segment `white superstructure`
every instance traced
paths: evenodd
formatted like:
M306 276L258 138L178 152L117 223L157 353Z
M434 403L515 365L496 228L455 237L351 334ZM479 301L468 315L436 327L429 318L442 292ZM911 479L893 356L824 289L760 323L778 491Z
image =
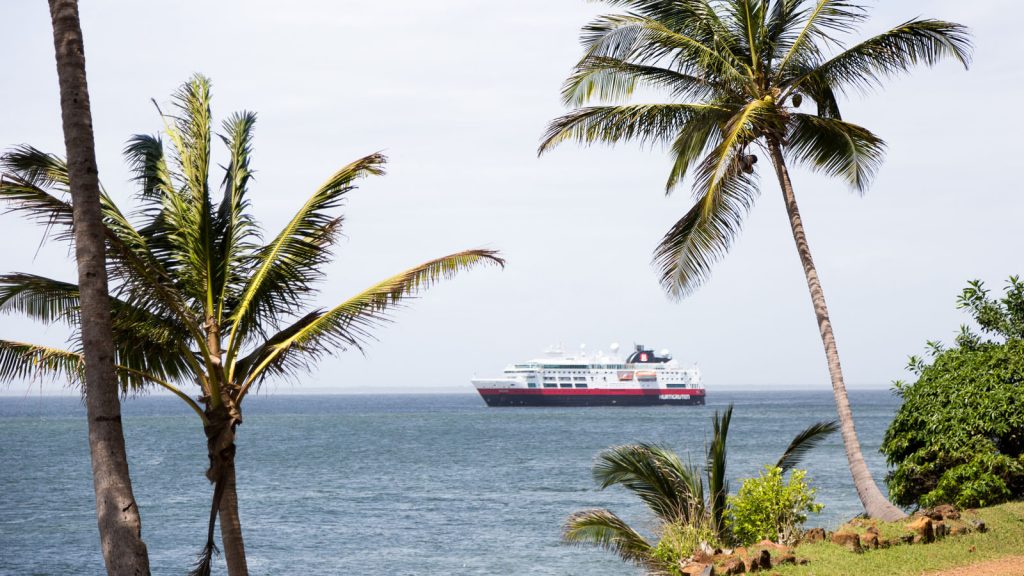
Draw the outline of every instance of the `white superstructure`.
M509 365L501 378L473 378L472 383L489 404L496 395L519 398L511 405L526 405L537 404L526 400L531 397L544 397L550 399L543 404L597 404L585 399L601 396L610 397L608 404L621 403L619 396L631 403L662 403L649 400L696 400L699 395L702 404L704 392L699 369L695 365L684 369L666 349L658 353L639 346L624 360L618 353L618 346L613 343L610 353L587 354L583 345L578 353L567 353L560 347L549 348L541 358ZM555 402L555 397L562 398L563 402ZM640 402L642 397L649 401ZM508 405L504 400L500 405Z

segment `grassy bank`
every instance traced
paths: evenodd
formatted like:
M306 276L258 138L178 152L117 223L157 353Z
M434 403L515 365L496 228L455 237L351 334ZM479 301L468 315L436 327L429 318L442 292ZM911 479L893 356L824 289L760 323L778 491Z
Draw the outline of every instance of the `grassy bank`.
M811 561L807 565L780 567L774 571L784 576L842 576L854 574L917 575L924 572L958 567L996 558L1024 553L1024 502L1015 502L993 507L965 512L964 519L981 519L989 528L988 532L951 537L926 545L906 545L868 551L858 555L831 543L803 544L796 549L797 556Z

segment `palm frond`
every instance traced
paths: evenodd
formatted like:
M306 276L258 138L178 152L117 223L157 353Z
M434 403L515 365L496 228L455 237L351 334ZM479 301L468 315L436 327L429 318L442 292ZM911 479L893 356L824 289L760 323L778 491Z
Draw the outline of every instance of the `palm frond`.
M592 509L575 512L566 520L562 535L562 541L576 545L589 545L596 546L612 551L625 561L646 567L655 562L652 545L641 535L615 514L605 509Z
M173 115L165 116L165 132L174 146L174 158L179 172L175 175L183 190L179 193L164 196L161 216L167 223L166 241L169 256L178 266L177 281L181 292L201 306L203 317L210 318L213 314L215 292L213 211L208 182L212 133L210 103L210 81L197 73L181 86L172 96Z
M0 157L0 163L5 171L15 175L19 179L34 186L41 188L47 188L58 186L64 191L68 191L69 179L67 167L63 159L55 155L43 152L29 145L20 145L12 148Z
M781 469L784 473L797 466L806 454L827 437L838 430L838 421L817 422L796 435L785 451L780 457L775 466Z
M791 115L791 126L786 153L797 162L806 164L813 169L844 180L859 193L865 192L884 159L885 142L865 128L836 119L797 113Z
M66 166L61 159L28 146L22 146L6 152L0 157L0 200L6 203L8 212L19 214L45 227L46 235L64 241L70 241L72 237L72 211L70 202L47 191L51 187L57 188L57 192L62 195L68 195Z
M81 354L55 348L7 340L0 340L0 382L10 382L14 380L43 378L63 381L68 384L77 385L84 379L84 360Z
M778 75L785 73L791 63L822 58L821 46L841 46L839 36L853 31L857 25L867 19L867 11L861 2L845 0L818 0L813 8L809 8L803 15L802 24L797 26L798 32L794 31L793 39L784 52L776 55L779 63L776 69Z
M139 185L139 196L143 201L159 203L163 196L176 193L167 164L162 141L158 135L134 135L129 140L123 152L126 160L133 174L133 180Z
M744 164L746 146L753 137L751 124L758 121L759 108L768 105L756 99L734 115L726 125L721 141L699 166L694 187L694 191L702 194L695 205L664 236L655 251L653 264L661 272L661 285L672 298L680 298L691 293L709 277L711 268L728 250L741 229L743 221L757 196L758 190L752 166Z
M115 363L128 369L168 381L185 379L189 369L188 358L192 353L184 345L189 336L187 330L172 318L167 318L111 296L112 330L116 354ZM0 276L0 313L18 313L46 324L60 322L79 330L80 300L78 285L30 274L14 273ZM128 388L138 388L142 383L134 382ZM79 342L76 335L71 342Z
M666 183L666 194L670 194L684 179L700 158L720 145L724 136L723 131L733 114L727 105L709 107L693 114L679 131L671 147L671 153L673 157L673 165Z
M230 151L230 162L226 168L223 182L224 194L214 222L215 261L213 282L215 287L215 302L217 321L221 321L225 311L225 302L238 297L248 277L250 269L248 256L256 246L255 241L258 237L258 230L252 217L247 211L249 203L247 198L248 184L253 175L250 165L253 129L257 115L251 112L235 113L224 122L225 134L220 137Z
M649 104L647 105L599 106L580 108L552 121L543 137L538 153L543 154L562 142L575 141L582 144L603 143L613 144L622 141L636 140L642 144L665 143L670 142L691 118L710 109L729 112L729 107L713 104Z
M294 314L308 297L311 285L322 277L322 265L329 261L331 254L329 249L339 231L341 219L327 214L330 210L339 206L345 194L355 189L355 182L364 177L383 174L386 158L381 154L375 153L348 164L333 174L310 198L278 235L269 243L256 251L251 273L232 312L229 344L227 350L226 364L230 366L240 347L251 336L273 326L274 322L283 315Z
M769 60L769 64L777 58L787 53L799 36L800 25L808 14L807 4L812 0L775 0L770 6L765 27L764 49Z
M664 90L675 99L699 99L714 93L717 87L714 82L661 67L636 64L612 58L596 56L586 56L577 65L563 86L562 95L563 103L570 106L581 106L593 100L608 102L622 101L630 97L638 87L660 89Z
M714 10L704 2L678 2L676 14L670 17L663 16L659 19L633 14L599 16L583 28L581 40L587 56L600 57L653 65L659 62L672 69L691 76L717 79L723 83L738 86L749 85L749 80L741 71L743 67L730 50L731 42L729 31L722 26ZM695 10L685 10L683 6L690 6ZM686 14L691 12L696 15L688 18Z
M735 35L740 41L742 53L745 58L745 63L755 75L762 71L767 61L766 55L762 53L767 32L766 26L769 6L767 1L760 0L723 0L722 5L724 10L733 24Z
M652 512L665 522L686 521L703 511L703 485L696 470L682 462L672 450L656 445L641 443L611 447L601 452L593 467L593 475L601 490L618 484L638 496Z
M238 365L247 369L239 396L239 401L252 385L270 373L288 373L307 366L325 354L351 347L359 348L370 336L370 330L388 319L388 312L402 303L406 299L428 289L439 281L452 278L460 272L485 264L504 266L504 261L492 250L477 249L461 252L426 262L383 281L323 313L315 312L308 315L282 333L272 337ZM236 379L244 375L235 372Z
M966 27L955 23L929 19L915 19L904 23L858 44L807 70L798 69L790 85L798 87L805 83L824 83L833 90L844 91L852 88L864 91L881 87L884 80L908 72L917 65L933 66L947 58L951 58L968 68L972 58L972 47L969 33Z
M726 528L724 521L726 501L729 490L726 474L727 456L727 442L733 407L731 403L721 415L716 411L713 420L713 436L708 448L707 462L708 488L708 507L713 528L717 531L720 538L724 537Z
M0 274L0 313L17 313L46 324L62 322L70 326L77 326L79 313L79 291L77 285L27 273Z

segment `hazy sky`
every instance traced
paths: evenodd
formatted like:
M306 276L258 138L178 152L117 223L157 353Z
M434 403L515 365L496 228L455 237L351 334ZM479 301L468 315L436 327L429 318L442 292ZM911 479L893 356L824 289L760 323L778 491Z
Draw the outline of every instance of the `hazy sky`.
M195 71L214 81L214 113L218 120L239 108L258 111L252 203L268 237L273 235L327 175L357 157L382 149L390 157L389 175L364 181L345 206L346 230L319 302L326 307L386 276L430 258L471 247L499 248L509 261L506 270L479 269L436 287L380 331L364 357L354 350L328 360L301 382L273 383L264 390L386 392L413 389L471 391L470 376L498 374L507 363L535 357L552 342L605 350L611 341L670 349L684 364L698 362L708 388L828 387L827 369L805 283L774 176L762 160L762 194L738 242L697 295L676 303L662 295L649 258L659 238L693 203L686 188L666 199L662 186L670 165L665 151L626 145L585 149L569 144L538 160L535 148L547 122L561 113L559 86L580 54L578 32L591 16L610 9L580 0L355 2L351 1L93 1L81 3L101 180L125 206L133 192L120 152L130 134L157 132L162 124L149 99L162 102ZM929 339L952 339L965 316L954 308L955 297L967 279L982 278L997 290L1011 273L1024 273L1023 197L1019 183L1021 120L1013 110L1024 100L1024 69L1017 55L1024 4L1010 0L879 1L863 33L874 33L920 15L966 23L976 35L975 64L969 72L950 64L892 81L885 92L845 101L845 119L870 127L890 144L887 160L868 195L859 198L840 183L795 170L796 190L834 323L849 387L886 387ZM5 53L0 147L26 143L64 155L50 23L45 1L0 2L0 52ZM0 217L0 269L76 278L66 247L39 248L40 229L6 214ZM0 337L59 344L67 334L59 325L44 329L17 317L0 318ZM38 384L15 383L6 393L39 394Z

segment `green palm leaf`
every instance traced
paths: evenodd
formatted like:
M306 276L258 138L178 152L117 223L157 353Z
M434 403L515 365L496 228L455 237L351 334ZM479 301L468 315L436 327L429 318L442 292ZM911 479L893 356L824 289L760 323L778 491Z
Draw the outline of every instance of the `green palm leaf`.
M724 519L729 488L726 475L727 455L727 442L733 407L731 403L721 415L716 411L713 420L713 433L712 440L708 447L707 461L706 461L708 480L708 507L712 526L722 541L726 536Z
M696 470L682 462L674 452L661 446L639 443L612 447L601 452L593 468L593 475L601 490L618 484L637 495L653 513L665 522L686 521L703 512L703 485Z
M576 545L594 545L612 551L625 561L646 567L651 566L654 561L653 548L642 536L612 512L602 509L577 511L566 520L562 536L563 541Z
M334 241L341 224L341 218L328 215L329 211L339 206L345 194L355 189L355 180L369 176L383 174L386 157L377 153L362 158L345 166L333 174L310 198L273 241L256 251L251 274L232 313L229 345L227 349L226 365L230 366L237 356L239 348L253 333L272 328L277 319L284 315L294 314L307 298L312 284L322 276L322 267L331 257L329 248Z
M728 106L713 104L654 104L652 105L600 106L580 108L553 121L544 135L539 150L540 155L561 143L572 140L582 144L605 143L634 140L644 144L672 141L684 125L693 117L710 109L714 111L729 111Z
M504 266L504 262L495 251L482 249L465 251L429 261L385 280L325 312L312 312L268 340L235 366L233 374L243 382L238 398L242 398L251 386L270 374L291 373L330 352L351 347L360 348L369 337L373 328L388 320L388 313L408 298L428 289L439 281L452 278L459 272L484 264Z
M861 193L865 192L884 159L885 143L865 128L836 119L803 114L793 113L786 155L798 162L806 164L813 169L844 180L854 189Z
M775 465L785 472L797 466L808 452L830 435L839 429L837 421L817 422L796 435Z
M913 67L920 64L933 66L945 58L952 58L967 68L971 60L970 35L965 27L959 24L931 19L914 19L856 45L806 71L782 71L796 74L791 86L798 88L807 83L822 83L834 90L844 91L851 87L863 91L881 87L883 80L908 72Z

